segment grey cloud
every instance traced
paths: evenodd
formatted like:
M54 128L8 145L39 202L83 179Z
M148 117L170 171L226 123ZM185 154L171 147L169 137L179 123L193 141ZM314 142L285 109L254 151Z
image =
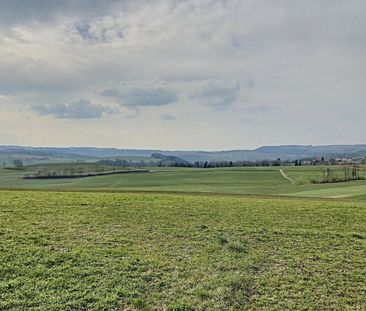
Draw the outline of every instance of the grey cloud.
M171 121L176 120L176 117L170 114L161 114L160 117L161 120L166 121Z
M125 116L126 119L134 119L140 117L141 113L141 111L137 108L132 108L129 113L128 112Z
M101 95L102 95L106 97L117 98L121 95L119 93L116 89L106 88L108 89L104 89L101 93Z
M236 81L227 81L210 79L203 82L200 86L194 93L194 94L190 96L190 99L196 99L202 101L211 106L216 106L220 107L227 106L231 104L236 100L238 93L240 89L240 84Z
M107 43L113 41L117 39L123 39L123 33L121 29L117 26L115 21L111 16L106 16L95 21L91 21L90 23L86 22L82 23L77 23L71 27L70 32L71 35L74 34L78 35L82 39L89 43Z
M61 119L88 119L101 118L103 114L108 113L116 113L117 110L106 106L95 104L88 100L82 99L66 104L61 104L42 106L44 105L36 105L32 106L32 109L42 116L50 115L56 118Z
M254 114L263 114L270 113L275 111L279 111L281 109L277 108L274 108L269 106L263 105L260 105L256 106L249 106L244 109L249 113Z
M130 108L134 108L148 106L162 106L170 104L176 102L178 98L177 92L165 86L160 85L144 86L145 85L137 86L124 85L117 89L113 88L107 88L102 91L101 95L115 99L120 105Z
M132 2L129 0L106 0L102 1L98 0L64 0L60 1L56 0L15 0L7 1L0 1L0 12L6 12L1 14L0 24L6 27L18 24L26 24L34 21L41 22L46 22L53 21L58 15L73 15L94 16L96 11L101 15L112 13L117 6L120 10L128 5Z

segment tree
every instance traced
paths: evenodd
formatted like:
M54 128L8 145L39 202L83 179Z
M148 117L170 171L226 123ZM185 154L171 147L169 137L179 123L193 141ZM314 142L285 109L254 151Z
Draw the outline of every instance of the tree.
M352 170L349 165L345 165L343 166L344 172L344 181L348 181L352 179L351 177L352 173Z
M323 173L324 177L323 179L324 183L329 183L333 181L333 173L330 168L325 168L327 169L324 169Z
M16 169L21 169L23 166L23 161L20 159L15 159L13 162L14 165Z
M356 180L359 179L358 168L358 166L354 164L352 167L352 174L351 172L352 176L352 179Z

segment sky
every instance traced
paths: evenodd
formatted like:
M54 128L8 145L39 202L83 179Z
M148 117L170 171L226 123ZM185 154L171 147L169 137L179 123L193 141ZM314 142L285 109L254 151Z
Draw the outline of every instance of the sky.
M43 146L84 146L176 150L219 150L255 148L264 145L297 144L341 144L366 143L366 1L360 0L96 0L0 0L0 144Z

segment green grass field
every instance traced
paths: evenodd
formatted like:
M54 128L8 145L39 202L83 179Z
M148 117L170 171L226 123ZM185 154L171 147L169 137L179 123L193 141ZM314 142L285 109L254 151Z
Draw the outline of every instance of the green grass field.
M115 175L70 179L42 180L27 180L21 179L24 175L37 169L42 166L27 166L24 171L0 170L0 188L7 189L11 188L64 190L143 191L180 192L219 193L242 194L278 195L308 197L315 197L356 199L366 199L366 181L360 181L326 184L311 184L312 179L321 179L323 174L323 167L299 167L238 168L202 169L180 168L151 168L151 172L142 174ZM281 175L280 169L295 183L292 183ZM52 169L60 164L47 165ZM92 167L93 163L84 165ZM342 169L338 168L340 175Z
M179 311L202 310L366 310L366 204L366 181L358 181L329 184L312 184L310 180L322 178L323 167L224 168L220 169L152 168L149 173L127 174L67 179L25 180L23 176L43 168L45 164L28 166L21 170L0 170L0 209L0 310L158 310ZM76 163L46 164L49 170L82 165ZM83 164L85 170L93 170L93 163Z
M364 310L366 305L366 205L362 202L345 202L330 200L240 197L216 195L163 194L18 191L0 191L0 310L271 310Z

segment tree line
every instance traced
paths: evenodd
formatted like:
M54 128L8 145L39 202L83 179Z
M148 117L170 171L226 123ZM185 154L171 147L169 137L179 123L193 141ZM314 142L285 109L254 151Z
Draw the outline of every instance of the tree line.
M268 160L254 161L199 161L191 162L184 160L175 157L174 161L172 156L166 159L155 161L131 161L123 159L106 159L98 161L97 163L108 166L117 167L132 167L136 168L153 167L179 167L202 168L212 168L229 167L264 166L275 166L290 165L294 165L294 162L288 161L282 161L279 159L272 161Z
M330 167L327 167L322 170L323 176L321 180L312 180L312 183L333 183L350 181L361 180L365 180L366 178L366 173L365 168L357 164L349 164L347 165L342 165L341 168L334 169Z

